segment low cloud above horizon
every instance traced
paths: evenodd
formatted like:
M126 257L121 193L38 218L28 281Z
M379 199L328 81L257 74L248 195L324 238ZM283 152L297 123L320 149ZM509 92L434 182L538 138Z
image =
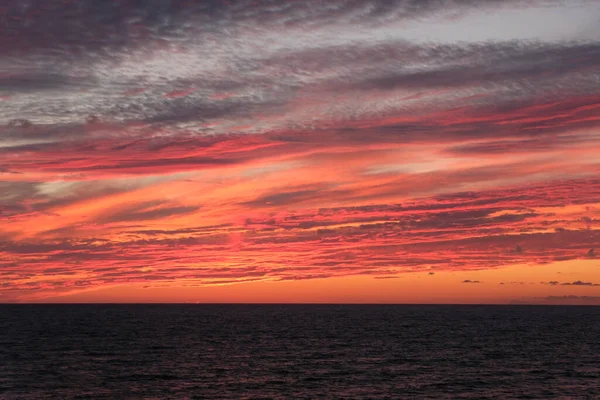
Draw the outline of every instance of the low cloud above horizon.
M241 289L269 281L272 287L292 281L326 282L333 287L344 278L360 279L347 301L362 301L362 290L387 291L389 301L403 302L404 276L424 274L423 284L442 284L448 302L471 289L484 302L487 285L500 286L494 271L519 265L535 267L535 277L502 276L502 283L527 282L519 296L547 303L595 302L600 290L600 139L600 5L592 0L519 2L509 0L430 2L413 0L329 1L196 1L160 0L149 2L76 0L10 1L0 12L0 302L42 301L117 287L167 288L171 290L235 285ZM558 263L586 266L574 276L549 268ZM277 301L311 301L310 295L291 297L282 292ZM502 301L522 302L507 292Z

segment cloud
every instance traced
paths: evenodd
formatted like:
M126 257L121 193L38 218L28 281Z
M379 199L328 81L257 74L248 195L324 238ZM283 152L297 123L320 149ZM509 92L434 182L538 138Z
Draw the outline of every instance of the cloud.
M22 299L121 284L214 285L263 280L285 281L360 275L383 279L416 272L486 270L514 264L542 265L556 261L593 258L600 241L596 222L600 193L598 72L600 52L595 30L579 29L592 24L598 8L596 2L510 1L377 1L283 2L261 1L115 2L47 0L43 6L35 2L11 2L0 13L2 71L0 77L0 270L5 298ZM574 286L597 285L586 280L564 283Z
M560 283L559 281L539 282L542 284L554 286L560 285L563 286L600 286L600 284L595 283L591 282L587 282L579 280L571 282L566 282Z
M73 81L72 83L68 76L57 74L36 72L38 73L15 73L0 77L0 91L13 93L21 91L28 92L34 92L49 90L53 90L75 86Z
M585 282L580 280L576 280L578 281L562 283L561 285L566 286L600 286L600 284L589 282Z
M41 290L28 284L21 274L43 275L48 283L85 288L103 285L153 281L174 281L194 280L201 286L207 281L247 279L257 277L280 280L298 280L364 274L382 276L428 270L434 264L437 271L483 270L523 262L538 264L555 260L584 258L591 244L599 241L594 231L571 229L555 232L554 223L576 227L580 218L576 212L565 219L532 210L560 207L571 199L585 203L586 196L597 197L595 181L571 181L558 184L447 195L408 201L401 205L386 204L286 211L282 203L275 206L276 212L249 207L240 210L253 210L252 218L238 219L238 212L228 215L222 213L220 206L210 204L197 208L164 200L142 200L138 192L129 202L112 200L114 196L129 196L120 192L106 197L113 205L99 208L88 223L67 221L51 231L47 223L37 224L41 230L37 240L5 241L0 247L0 253L15 263L1 267L10 274L4 278L20 296ZM65 220L66 211L60 211L64 216L47 216L54 223ZM511 213L523 214L525 218L496 218ZM66 276L57 272L65 264L73 274ZM157 193L155 187L141 187L149 194ZM34 187L23 186L25 196L30 194ZM224 263L231 267L219 271L215 266ZM99 200L86 200L90 205L101 206ZM517 243L528 251L514 252ZM219 220L224 223L204 223ZM148 229L154 225L163 229ZM164 183L172 188L171 180ZM25 223L26 218L14 222ZM181 182L183 188L190 184Z
M597 43L588 41L552 42L501 39L470 43L419 42L406 40L406 19L424 15L436 18L412 21L431 33L431 27L439 26L438 13L453 15L456 30L461 31L461 15L466 9L481 17L481 10L516 6L518 2L459 3L422 6L408 1L385 5L374 1L361 4L346 1L298 6L253 5L249 2L204 6L196 3L162 6L110 4L99 6L90 0L80 1L76 10L52 0L48 9L34 6L8 6L7 39L2 48L8 57L5 89L11 97L8 112L12 118L24 118L37 123L48 120L48 115L61 115L53 121L57 125L82 123L91 113L100 116L100 120L167 125L172 132L227 133L237 126L253 133L287 130L291 127L330 127L333 119L337 127L353 128L352 121L379 119L383 115L408 118L404 124L387 125L385 129L413 126L417 130L438 130L443 125L448 133L481 122L472 132L486 128L490 136L535 122L540 131L546 119L553 125L579 122L594 113L594 97L591 88L596 76L593 70L600 60ZM71 33L86 25L90 33L74 39ZM42 96L20 96L19 92L47 92ZM449 113L447 102L465 105ZM360 93L373 101L359 101L352 95ZM62 21L56 28L45 23L49 20ZM451 87L456 95L438 93ZM551 99L544 108L539 98ZM403 99L401 108L389 106ZM21 40L29 46L14 46ZM138 94L123 97L123 91ZM498 125L508 121L508 130ZM580 109L572 101L583 102ZM78 107L67 106L77 100Z
M463 280L462 283L466 283L475 284L482 283L478 280L470 280L466 279L468 280Z
M104 223L128 221L145 221L170 217L180 214L187 214L192 213L200 209L200 207L194 206L183 206L165 207L155 202L151 202L144 204L135 204L135 206L123 208L116 212L113 211L109 216L104 217L100 216L97 221L100 223Z
M281 193L270 194L256 199L252 201L244 203L245 205L250 206L274 206L288 204L310 199L318 195L323 192L316 189L310 190L300 190Z

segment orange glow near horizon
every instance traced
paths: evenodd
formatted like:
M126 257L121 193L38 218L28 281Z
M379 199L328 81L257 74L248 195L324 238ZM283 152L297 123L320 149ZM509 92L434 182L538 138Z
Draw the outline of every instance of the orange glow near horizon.
M56 297L41 298L37 301L55 303L354 303L377 304L433 304L448 303L473 304L596 304L594 297L598 290L590 285L579 285L578 298L573 298L571 285L561 285L557 279L573 284L575 276L586 275L596 281L600 280L600 269L595 261L566 261L544 266L518 265L492 270L473 271L469 272L409 273L391 277L352 276L280 282L265 280L245 283L202 286L180 282L179 286L164 284L149 286L142 284L130 284L66 293ZM542 277L547 281L538 281Z

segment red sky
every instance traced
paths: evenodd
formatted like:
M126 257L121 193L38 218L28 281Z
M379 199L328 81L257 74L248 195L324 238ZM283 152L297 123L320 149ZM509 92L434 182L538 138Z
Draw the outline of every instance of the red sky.
M600 16L600 5L593 1L489 2L464 1L442 6L419 2L366 2L174 1L161 8L125 2L49 1L39 6L11 0L0 12L0 275L0 302L241 302L496 303L600 304L600 32L594 23Z

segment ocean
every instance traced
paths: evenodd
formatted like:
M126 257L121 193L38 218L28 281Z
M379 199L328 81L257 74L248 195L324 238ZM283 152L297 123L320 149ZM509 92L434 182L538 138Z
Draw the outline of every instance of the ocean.
M560 399L600 399L600 307L552 306L391 305L0 305L0 399Z

